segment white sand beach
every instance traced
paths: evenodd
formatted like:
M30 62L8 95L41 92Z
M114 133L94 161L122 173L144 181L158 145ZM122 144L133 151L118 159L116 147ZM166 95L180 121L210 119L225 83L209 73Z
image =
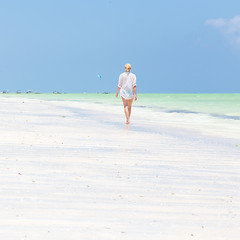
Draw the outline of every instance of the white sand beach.
M174 114L156 113L144 108L133 108L130 127L126 127L122 106L113 107L90 103L59 101L48 101L37 99L0 97L0 176L1 180L0 197L0 239L9 240L123 240L187 240L191 239L204 240L238 240L240 233L240 127L232 120L233 124L227 125L223 122L214 122L206 118L192 120L178 117Z

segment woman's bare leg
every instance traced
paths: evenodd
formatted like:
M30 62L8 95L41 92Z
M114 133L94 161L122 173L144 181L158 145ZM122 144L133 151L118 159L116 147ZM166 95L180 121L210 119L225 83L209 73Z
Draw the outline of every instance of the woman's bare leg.
M128 100L128 108L129 118L130 120L131 113L131 109L133 101L133 99L129 99L131 100Z
M124 105L124 109L127 121L126 120L126 124L129 124L130 122L131 108L133 100L134 99L127 100L122 97L123 105Z
M125 115L127 120L126 123L129 124L129 116L128 105L128 101L122 97L123 104L124 108Z

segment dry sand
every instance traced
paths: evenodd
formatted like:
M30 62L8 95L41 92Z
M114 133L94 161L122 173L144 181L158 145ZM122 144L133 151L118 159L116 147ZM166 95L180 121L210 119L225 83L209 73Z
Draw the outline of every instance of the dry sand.
M129 128L125 126L122 107L105 107L100 105L72 102L59 102L17 98L0 97L0 175L1 179L0 198L0 239L9 240L54 240L160 240L187 240L191 239L214 240L239 240L240 230L240 148L235 146L240 143L240 133L235 129L225 129L202 120L192 125L174 117L170 120L163 114L161 118L153 118L153 114L144 109L133 109L132 123ZM232 132L231 137L225 135L228 131Z

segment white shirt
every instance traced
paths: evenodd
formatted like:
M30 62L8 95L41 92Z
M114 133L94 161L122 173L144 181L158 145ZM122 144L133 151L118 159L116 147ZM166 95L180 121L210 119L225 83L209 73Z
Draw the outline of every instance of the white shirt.
M136 75L132 73L128 72L123 72L119 77L119 81L118 86L120 89L120 95L125 99L132 99L134 95L134 91L133 89L136 85Z

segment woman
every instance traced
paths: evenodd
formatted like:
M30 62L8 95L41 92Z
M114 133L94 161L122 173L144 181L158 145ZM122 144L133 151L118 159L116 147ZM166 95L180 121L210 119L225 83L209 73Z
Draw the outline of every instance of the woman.
M118 97L119 90L120 90L120 94L122 99L125 113L126 117L126 124L130 124L130 122L131 108L134 96L135 94L135 101L137 100L136 81L136 75L132 73L130 73L131 67L131 65L130 64L126 64L125 67L125 72L120 75L119 77L119 81L117 90L116 97Z

